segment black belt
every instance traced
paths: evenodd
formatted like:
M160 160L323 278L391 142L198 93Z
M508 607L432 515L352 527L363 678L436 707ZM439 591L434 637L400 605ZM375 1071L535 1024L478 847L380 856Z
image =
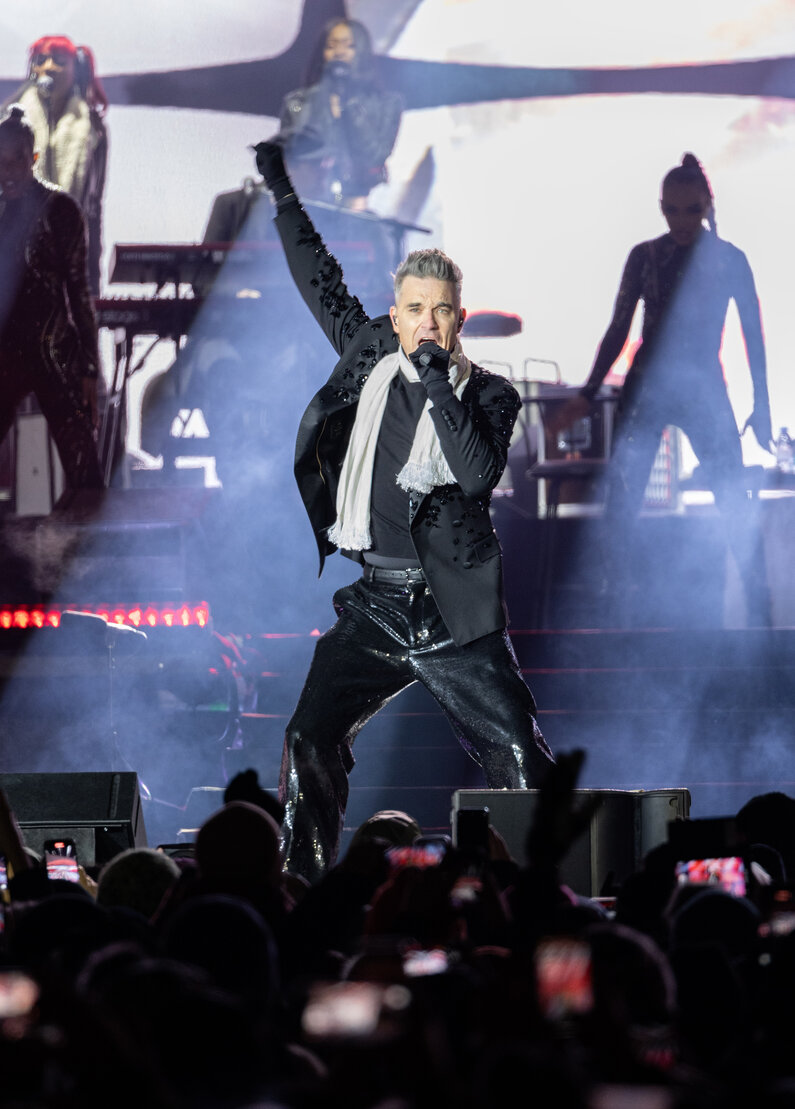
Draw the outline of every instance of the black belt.
M365 564L363 572L364 581L373 582L381 582L397 584L424 583L426 579L423 570L419 568L389 569Z

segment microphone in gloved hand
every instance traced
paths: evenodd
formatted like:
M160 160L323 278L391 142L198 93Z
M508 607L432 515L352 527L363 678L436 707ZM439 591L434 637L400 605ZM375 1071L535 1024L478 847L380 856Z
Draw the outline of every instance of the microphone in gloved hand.
M425 341L409 356L418 371L422 368L427 370L433 368L443 372L447 375L450 358L450 352L435 342Z
M410 356L410 360L417 371L419 378L426 388L440 385L445 386L449 385L449 374L450 352L435 342L423 342Z

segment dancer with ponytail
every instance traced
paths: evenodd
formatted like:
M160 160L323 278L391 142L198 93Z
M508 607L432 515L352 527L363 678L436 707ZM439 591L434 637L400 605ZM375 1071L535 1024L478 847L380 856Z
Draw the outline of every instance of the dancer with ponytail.
M590 374L578 397L562 408L554 422L555 428L568 426L589 412L591 402L625 346L638 302L643 301L642 338L620 393L604 511L604 570L608 582L627 565L626 522L637 517L664 427L678 426L688 437L727 525L728 535L746 590L749 623L769 623L767 588L756 549L757 539L750 515L740 436L728 395L719 351L730 301L736 303L753 384L753 409L742 430L750 427L761 447L770 451L772 436L761 314L752 271L744 253L717 235L714 195L697 157L689 153L663 178L660 205L669 232L633 247L625 265L611 321L599 346Z

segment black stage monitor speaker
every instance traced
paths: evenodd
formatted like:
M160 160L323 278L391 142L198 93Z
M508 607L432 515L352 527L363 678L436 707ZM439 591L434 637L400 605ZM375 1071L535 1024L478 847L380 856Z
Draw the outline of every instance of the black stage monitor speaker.
M590 821L589 826L575 842L560 865L560 879L576 893L589 898L608 894L639 867L645 854L653 848L667 841L669 822L690 817L690 793L685 787L672 789L638 790L582 789L573 791L583 798L597 796L601 801ZM488 808L491 824L504 840L513 858L521 865L526 863L525 842L538 799L538 790L459 790L454 793L451 824L455 824L455 812L462 808Z
M40 854L46 839L66 837L75 840L78 861L85 866L101 865L125 849L147 845L137 774L133 772L35 773L0 774L0 786L6 795L27 846Z

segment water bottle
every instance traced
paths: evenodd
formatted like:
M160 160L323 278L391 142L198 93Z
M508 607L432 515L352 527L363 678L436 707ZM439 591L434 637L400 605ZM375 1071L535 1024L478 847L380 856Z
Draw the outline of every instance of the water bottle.
M775 446L776 450L776 467L781 473L792 474L795 470L795 450L793 441L786 427L781 427Z

